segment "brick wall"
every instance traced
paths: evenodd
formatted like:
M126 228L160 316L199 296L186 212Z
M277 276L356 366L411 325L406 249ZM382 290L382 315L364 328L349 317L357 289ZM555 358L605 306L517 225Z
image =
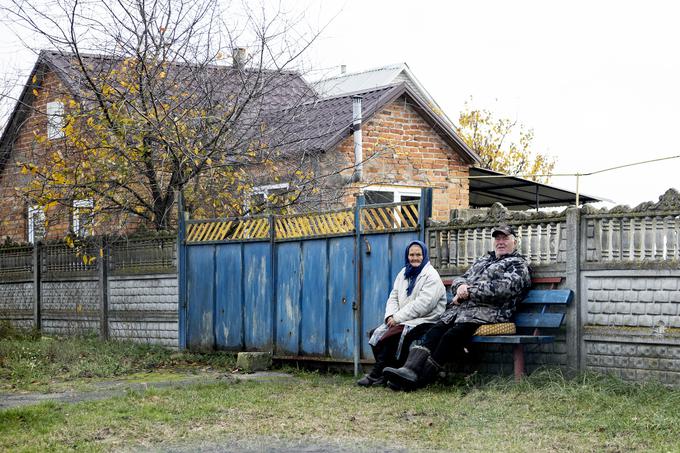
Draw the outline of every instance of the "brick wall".
M456 179L456 176L468 176L468 165L463 160L422 117L409 103L406 97L401 97L390 104L362 125L362 137L364 157L367 161L364 165L364 180L361 185L390 185L414 188L433 187L433 218L437 220L448 220L450 209L467 207L469 202L469 188L467 179ZM341 142L336 148L349 166L354 160L354 150L353 137L351 136ZM343 201L346 206L354 205L356 189L348 192ZM345 172L347 176L351 174L350 170Z
M16 163L28 161L40 164L45 163L46 155L45 149L36 141L36 135L45 136L47 127L46 103L63 98L64 90L57 77L51 72L46 74L35 90L37 95L13 143L12 151L3 173L0 178L0 210L3 214L0 220L0 230L2 237L8 236L16 241L27 241L27 212L28 202L14 189L18 187L25 187L31 179L31 174L22 174ZM54 208L47 214L53 221L48 224L48 231L49 237L57 237L65 232L68 227L68 218L65 214L63 208Z

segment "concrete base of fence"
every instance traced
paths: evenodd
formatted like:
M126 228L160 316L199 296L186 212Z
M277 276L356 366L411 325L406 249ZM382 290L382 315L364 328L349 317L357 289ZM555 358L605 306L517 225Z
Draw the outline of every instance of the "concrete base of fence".
M272 355L268 352L240 352L237 356L236 366L242 371L249 373L266 370L272 366Z

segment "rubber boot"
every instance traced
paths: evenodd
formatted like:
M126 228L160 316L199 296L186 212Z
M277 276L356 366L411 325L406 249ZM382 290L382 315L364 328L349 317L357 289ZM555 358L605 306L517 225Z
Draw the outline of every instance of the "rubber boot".
M381 371L374 370L369 374L367 374L356 382L359 386L365 387L378 386L382 386L386 384L385 379Z
M400 388L404 390L412 390L417 388L419 377L422 373L427 360L430 356L430 352L427 348L420 346L415 346L410 351L404 366L397 368L388 367L383 370L383 374L387 380L390 388L395 389ZM389 383L395 384L390 386Z
M419 375L418 386L420 388L424 387L433 382L437 377L442 368L443 367L436 363L432 357L428 357L424 365L423 366L421 374Z

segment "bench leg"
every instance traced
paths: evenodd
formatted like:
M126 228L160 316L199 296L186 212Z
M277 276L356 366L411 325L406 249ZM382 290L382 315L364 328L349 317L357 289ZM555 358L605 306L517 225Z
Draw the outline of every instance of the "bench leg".
M514 371L515 381L518 382L520 381L524 374L525 369L524 352L524 345L520 344L514 344L513 347Z

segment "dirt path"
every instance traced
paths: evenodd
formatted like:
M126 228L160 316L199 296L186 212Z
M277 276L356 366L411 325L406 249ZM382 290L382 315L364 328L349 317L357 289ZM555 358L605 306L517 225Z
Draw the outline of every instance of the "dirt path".
M258 380L263 381L277 379L292 379L292 375L275 372L258 372L250 374L209 374L189 375L179 379L165 380L157 380L146 382L131 382L125 379L93 383L94 389L81 391L69 389L62 392L46 393L0 393L0 410L15 407L37 404L47 401L74 403L84 401L99 400L124 395L130 391L143 391L149 389L176 388L192 385L207 384L219 382L233 382L237 380Z

